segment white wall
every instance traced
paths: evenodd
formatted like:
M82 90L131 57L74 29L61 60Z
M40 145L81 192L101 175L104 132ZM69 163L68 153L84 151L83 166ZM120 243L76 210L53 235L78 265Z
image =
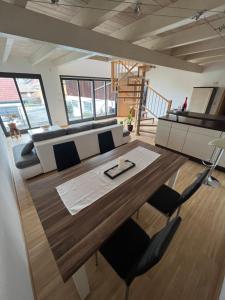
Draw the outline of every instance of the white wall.
M9 159L7 155L6 141L0 128L0 179L1 177L0 186L0 300L32 300L33 298L32 290L25 247L23 237L19 216L11 173L9 165Z
M225 65L222 66L217 66L216 68L212 66L205 68L204 73L200 74L184 71L163 67L158 66L154 69L151 69L148 73L148 77L153 88L165 97L169 99L173 100L173 107L176 108L184 103L185 96L190 100L193 88L197 86L206 86L225 87Z
M96 77L111 78L111 63L107 62L99 61L88 59L85 60L72 62L64 65L60 66L57 71L59 75L84 76L91 77Z
M155 69L151 69L148 73L148 77L150 81L150 85L157 91L162 95L169 100L173 100L173 107L176 108L183 103L186 96L190 99L192 92L193 87L198 85L200 81L202 75L200 74L177 70L169 68L157 66Z
M32 66L27 60L19 58L10 58L9 62L2 64L0 62L0 72L28 73L41 74L43 82L49 109L50 113L53 123L59 124L66 124L67 122L60 80L59 75L68 75L94 77L111 77L111 67L110 63L98 61L90 60L84 60L75 62L58 67L55 66L50 63L43 62L43 63L38 65Z

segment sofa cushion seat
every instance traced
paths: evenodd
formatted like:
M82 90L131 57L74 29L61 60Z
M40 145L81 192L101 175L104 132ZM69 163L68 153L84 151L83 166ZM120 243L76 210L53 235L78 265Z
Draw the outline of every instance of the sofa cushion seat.
M40 161L37 155L35 150L33 149L30 153L26 155L22 155L22 151L25 145L26 144L18 144L20 145L15 145L13 148L13 154L15 163L17 168L22 169L32 166L33 166L40 163Z
M72 134L81 132L91 130L93 129L93 122L89 122L82 124L83 123L79 124L75 124L71 125L67 128L66 129L66 134Z
M46 140L55 138L60 137L66 135L66 129L60 128L60 129L45 131L47 132L37 133L32 135L32 138L33 142L37 142Z

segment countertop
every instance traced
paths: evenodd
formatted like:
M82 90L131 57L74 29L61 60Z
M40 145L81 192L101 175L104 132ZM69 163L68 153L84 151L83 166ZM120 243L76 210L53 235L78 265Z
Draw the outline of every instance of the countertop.
M220 116L211 115L207 115L194 113L185 113L181 115L180 113L176 114L172 113L174 114L169 113L168 115L158 118L161 120L179 123L194 126L210 129L214 130L223 131L225 132L225 118Z

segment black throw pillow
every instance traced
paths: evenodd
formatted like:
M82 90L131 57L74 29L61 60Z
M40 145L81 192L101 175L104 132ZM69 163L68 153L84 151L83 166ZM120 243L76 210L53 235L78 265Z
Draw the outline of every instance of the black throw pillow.
M33 141L29 141L29 142L25 144L21 152L22 157L23 156L27 155L31 153L34 147Z
M59 144L53 145L53 147L55 158L56 163L58 171L61 171L68 168L80 163L80 158L76 147L74 142L72 140L71 142L67 142Z
M98 138L100 151L101 154L105 153L114 149L115 147L113 138L112 133L111 131L108 131L98 134Z

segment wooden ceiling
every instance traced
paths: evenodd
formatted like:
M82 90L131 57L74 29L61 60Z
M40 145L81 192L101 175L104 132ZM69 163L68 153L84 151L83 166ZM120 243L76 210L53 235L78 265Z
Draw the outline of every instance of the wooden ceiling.
M195 63L204 66L212 63L225 61L225 0L219 0L137 0L59 0L59 4L51 4L50 0L9 0L5 1L29 10L36 12L95 31L99 33L132 43L145 48L168 54L186 61ZM14 41L10 43L10 56L23 56L34 61L34 56L42 50L44 59L57 61L58 57L62 61L62 57L72 53L71 57L78 57L77 59L92 57L99 57L99 53L81 52L74 49L47 44L29 39L11 37ZM6 46L6 36L0 36L0 49ZM134 13L138 3L140 9L140 13Z

